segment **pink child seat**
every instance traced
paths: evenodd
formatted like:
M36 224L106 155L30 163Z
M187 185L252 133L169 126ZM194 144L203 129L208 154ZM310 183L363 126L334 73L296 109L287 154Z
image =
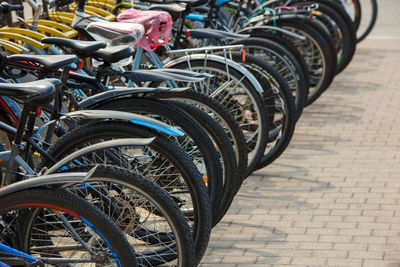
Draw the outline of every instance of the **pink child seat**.
M156 11L150 10L146 11L135 9L127 9L117 16L117 21L121 22L125 22L136 23L143 25L145 30L145 36L141 40L137 42L137 45L147 51L154 51L158 47L168 42L171 34L172 26L172 19L171 15L167 12L163 11ZM164 41L160 42L160 39Z

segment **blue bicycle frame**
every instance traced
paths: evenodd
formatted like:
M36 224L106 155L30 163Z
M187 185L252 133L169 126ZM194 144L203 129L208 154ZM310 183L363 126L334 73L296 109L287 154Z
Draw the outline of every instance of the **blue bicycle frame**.
M12 248L8 246L1 243L0 244L0 251L9 255L12 255L24 262L31 264L42 262L40 260L30 255L20 251ZM0 267L12 267L8 265L0 261Z

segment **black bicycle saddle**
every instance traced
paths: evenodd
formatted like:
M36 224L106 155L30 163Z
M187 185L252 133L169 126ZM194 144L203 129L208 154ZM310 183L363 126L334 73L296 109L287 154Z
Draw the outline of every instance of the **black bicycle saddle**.
M84 56L89 53L96 51L107 46L106 42L100 41L86 41L70 39L65 38L53 37L46 37L41 40L42 43L49 44L53 44L58 46L72 49L75 52L82 56Z
M6 58L10 61L15 62L30 62L42 65L45 68L51 70L56 70L63 67L67 66L73 63L78 60L77 56L73 55L40 55L20 54L14 54L16 55L11 55Z
M103 61L106 63L114 63L126 58L127 58L133 54L133 49L129 46L124 46L126 45L122 46L111 46L107 48L103 49L101 49L90 54L90 56L98 60Z
M0 83L0 95L5 96L12 97L23 102L25 104L35 107L45 105L51 102L54 98L54 94L58 91L61 86L61 81L52 77L51 79L47 79L24 83L10 84L12 83Z

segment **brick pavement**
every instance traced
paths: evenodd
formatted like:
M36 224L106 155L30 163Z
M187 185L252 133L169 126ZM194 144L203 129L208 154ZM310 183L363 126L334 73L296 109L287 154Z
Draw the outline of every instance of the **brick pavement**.
M272 165L253 174L243 185L226 217L213 231L210 245L200 266L206 267L211 266L360 266L389 267L400 266L400 96L400 41L387 39L371 38L358 46L357 53L351 65L337 77L329 90L314 104L305 111L297 126L295 135L287 151Z

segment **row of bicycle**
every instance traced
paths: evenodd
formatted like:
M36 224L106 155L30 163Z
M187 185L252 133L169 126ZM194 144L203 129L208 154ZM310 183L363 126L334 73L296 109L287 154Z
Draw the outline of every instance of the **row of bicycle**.
M354 53L357 40L356 29L361 17L361 1L316 0L312 1L230 1L176 0L167 4L157 0L134 2L80 0L75 3L63 0L40 3L28 0L34 18L23 18L28 6L1 4L0 9L8 26L0 27L0 43L4 50L0 56L0 115L2 186L0 193L0 261L7 265L102 266L196 266L201 260L207 247L212 227L222 219L244 179L254 171L270 164L282 154L288 145L304 107L317 99L328 87L335 75L348 65ZM376 14L366 31L360 34L363 39L372 28Z

